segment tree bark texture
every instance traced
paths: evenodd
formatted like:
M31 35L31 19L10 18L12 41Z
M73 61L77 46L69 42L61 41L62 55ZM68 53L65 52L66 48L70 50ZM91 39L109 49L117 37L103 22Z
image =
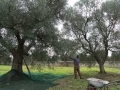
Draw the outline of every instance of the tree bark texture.
M13 60L11 69L13 70L17 70L18 72L23 73L22 67L23 63L23 54L19 52L15 52L13 55Z
M104 63L99 63L99 67L100 71L99 73L101 74L105 74L106 72L104 68Z

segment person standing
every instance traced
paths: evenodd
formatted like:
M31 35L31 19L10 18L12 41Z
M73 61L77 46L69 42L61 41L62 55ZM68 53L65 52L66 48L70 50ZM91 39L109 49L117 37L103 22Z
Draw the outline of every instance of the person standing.
M74 78L77 79L77 72L78 74L80 79L82 79L80 71L80 67L79 64L80 62L78 54L75 58L73 58L69 56L71 60L72 59L74 62Z

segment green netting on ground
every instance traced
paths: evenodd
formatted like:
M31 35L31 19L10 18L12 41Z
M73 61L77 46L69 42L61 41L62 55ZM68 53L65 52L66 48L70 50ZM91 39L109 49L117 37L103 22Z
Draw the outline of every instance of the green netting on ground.
M65 77L67 75L56 75L49 73L43 73L45 74L41 73L43 74L32 73L32 78L28 77L31 78L27 80L23 80L12 82L10 82L4 85L0 86L0 90L46 90L51 87L56 85L58 85L52 82L54 81L61 78Z
M68 75L56 74L57 75L50 73L44 73L40 74L36 73L32 73L32 75L31 79L36 81L37 79L37 81L48 82L52 82L56 80L64 77Z

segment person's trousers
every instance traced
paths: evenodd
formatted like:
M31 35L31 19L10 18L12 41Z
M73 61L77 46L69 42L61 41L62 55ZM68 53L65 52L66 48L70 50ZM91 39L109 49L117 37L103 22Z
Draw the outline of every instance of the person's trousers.
M74 68L74 77L76 80L77 76L77 72L79 76L80 79L81 77L80 71L79 67L80 69L79 65L75 65Z

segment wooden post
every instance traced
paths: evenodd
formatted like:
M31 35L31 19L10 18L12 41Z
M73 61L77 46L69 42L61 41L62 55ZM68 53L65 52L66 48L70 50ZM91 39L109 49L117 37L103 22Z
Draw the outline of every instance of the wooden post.
M32 76L30 72L29 68L24 58L23 60L25 64L27 69L30 76L31 78Z

